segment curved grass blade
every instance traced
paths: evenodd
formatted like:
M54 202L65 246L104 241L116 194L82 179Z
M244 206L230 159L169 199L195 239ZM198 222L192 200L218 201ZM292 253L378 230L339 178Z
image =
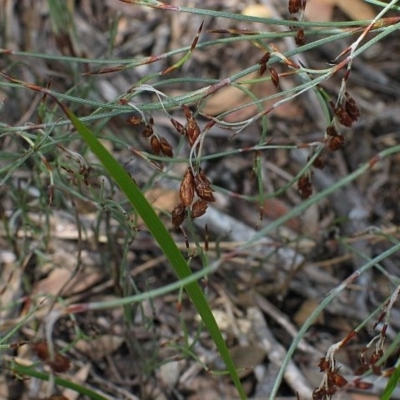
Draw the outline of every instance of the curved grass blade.
M145 223L167 258L179 279L183 279L189 277L192 273L186 261L166 228L155 212L151 205L144 196L140 189L125 170L95 136L75 115L75 114L64 105L59 104L78 132L83 138L96 156L118 185ZM237 389L241 399L245 399L246 397L236 370L224 340L206 299L200 287L196 281L185 285L185 289L197 310L203 322L216 346Z

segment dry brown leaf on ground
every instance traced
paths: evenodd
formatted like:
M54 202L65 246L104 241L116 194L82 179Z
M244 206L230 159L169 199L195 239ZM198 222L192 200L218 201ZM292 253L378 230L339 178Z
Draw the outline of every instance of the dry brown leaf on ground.
M272 17L272 13L269 7L265 5L261 4L251 4L246 7L241 13L242 15L251 16L255 16L263 18L268 18Z
M319 305L320 304L317 300L313 299L305 299L307 300L303 301L300 307L297 311L293 319L295 323L296 323L298 327L301 327L309 317L315 310ZM324 315L322 312L318 317L313 323L313 325L318 324L324 325Z
M337 5L350 19L355 20L369 20L375 18L375 13L370 5L366 4L363 0L336 0Z
M264 216L272 220L276 220L276 219L285 215L290 211L290 207L285 203L283 201L276 198L273 198L265 200L263 208L263 212ZM287 221L285 225L294 231L299 232L301 229L301 221L297 216Z
M364 2L363 0L310 0L307 2L306 15L307 19L311 21L320 21L324 22L332 20L333 10L335 6L336 6L352 20L369 20L374 18L375 14L372 7Z
M219 90L213 95L208 98L205 102L205 105L201 109L202 112L209 115L217 115L224 112L234 108L238 106L247 96L244 91L236 87L232 86L228 86ZM241 79L237 83L239 84L248 80L254 79L258 77L258 72L254 72L247 75ZM243 83L241 86L246 89L250 89L252 86L251 84Z
M336 0L308 0L307 5L305 12L305 16L307 20L312 21L327 22L332 20L333 13Z
M147 191L146 190L145 197L149 201L156 210L171 212L179 201L179 194L177 190L160 188L154 188Z
M106 356L111 354L119 348L123 344L124 340L122 337L115 335L107 335L100 335L94 338L89 341L83 340L78 341L75 345L75 348L89 357L94 361L98 361Z
M245 105L252 101L241 89L232 86L228 86L219 90L207 100L206 105L200 109L204 114L215 116L219 114ZM243 87L247 89L252 89L253 94L258 98L263 98L274 95L279 91L269 80L259 82L254 85L243 83ZM288 102L282 104L273 111L273 115L280 117L289 119L301 117L304 113L294 102ZM249 105L231 113L223 119L227 122L234 122L243 121L255 115L260 110L256 104L249 104ZM262 102L263 109L267 109L276 103L276 98ZM239 82L253 79L259 77L259 72L257 71L246 76Z
M41 295L50 295L55 296L60 294L60 291L72 276L73 272L67 268L54 268L46 278L41 280L34 285L33 293ZM102 279L103 275L95 269L79 272L68 284L63 291L63 296L68 296L85 290L93 285Z
M263 359L267 356L265 350L261 347L252 343L251 345L241 346L237 346L229 350L235 365L238 370L240 378L243 378L247 376L252 372L254 367L262 363Z

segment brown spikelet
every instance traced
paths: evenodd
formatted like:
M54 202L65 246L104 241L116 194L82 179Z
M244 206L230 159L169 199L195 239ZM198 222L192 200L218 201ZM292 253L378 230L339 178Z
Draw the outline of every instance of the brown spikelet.
M348 382L343 376L336 372L330 372L332 373L328 373L328 383L332 382L332 385L340 387L344 387Z
M203 169L200 168L198 174L199 178L204 182L208 183L208 184L212 183L210 181L205 174L203 170Z
M351 127L353 124L354 120L351 116L345 109L344 107L340 106L335 109L335 115L337 119L340 124L347 127Z
M171 117L170 120L172 124L176 130L176 131L182 135L186 135L186 128L178 121Z
M206 210L207 210L208 204L205 200L199 199L193 203L191 210L191 218L194 219L199 217L205 214Z
M182 105L182 108L184 112L187 122L187 124L185 132L187 136L190 146L192 147L196 141L201 132L201 131L190 109L186 105Z
M309 176L308 175L304 175L298 179L298 190L302 198L305 199L309 198L312 194L313 191L311 181Z
M190 119L189 120L186 129L187 135L189 142L190 146L192 147L196 141L200 134L200 129L197 123L193 117Z
M306 37L304 31L305 30L301 28L297 30L297 33L295 37L295 43L299 46L301 46L305 44L306 42Z
M340 134L335 135L337 136L329 136L327 140L327 147L332 151L336 151L340 149L344 146L345 140L344 141L344 136Z
M177 228L178 227L183 223L186 216L186 209L184 205L183 204L179 204L173 209L172 214L172 222L173 226Z
M160 144L161 152L166 156L172 158L173 156L173 152L172 147L168 141L163 137L160 137Z
M354 122L357 121L360 116L360 111L355 101L351 95L346 91L345 94L346 99L344 103L344 108L346 112L350 115Z
M260 60L259 62L260 68L260 76L262 76L265 72L267 68L267 64L270 58L270 53L271 52L267 51Z
M277 70L272 67L268 66L268 69L270 74L271 80L275 87L278 88L279 86L279 76Z
M181 202L182 205L186 207L187 206L191 205L193 201L195 188L195 181L192 172L191 168L188 168L181 182L179 191L179 195Z
M329 360L328 360L324 357L322 357L319 362L318 365L319 369L320 367L320 372L326 372L331 368L331 364Z
M325 163L321 156L318 156L313 162L313 167L321 170L325 167Z
M128 117L127 122L131 125L136 126L141 124L142 123L142 119L141 118L136 116L133 116L129 118Z
M333 125L329 125L331 126L328 126L326 130L326 134L329 136L337 136L338 134L337 130L336 129Z
M212 192L213 192L210 185L209 180L205 177L204 173L200 172L194 177L195 189L195 190L197 194L201 199L206 201L209 202L215 202L215 199Z
M289 13L292 14L298 13L302 7L302 1L300 0L289 0L288 7Z
M150 137L153 133L153 129L151 125L149 124L147 124L144 128L142 132L142 136L146 137Z
M159 155L161 150L161 145L159 139L155 136L153 135L150 140L150 144L153 152L155 155Z

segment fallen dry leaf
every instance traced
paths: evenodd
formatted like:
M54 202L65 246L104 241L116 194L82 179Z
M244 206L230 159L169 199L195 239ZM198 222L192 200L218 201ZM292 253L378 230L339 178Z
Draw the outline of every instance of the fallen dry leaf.
M146 191L145 196L147 200L151 203L154 208L163 211L171 212L179 201L179 195L178 191L159 188L154 188Z
M311 21L319 21L324 22L332 20L333 10L335 6L336 6L352 20L369 20L375 18L375 13L372 7L364 2L363 0L309 0L307 3L306 12L305 14L307 19Z
M350 19L355 20L369 20L375 18L375 13L370 5L366 4L363 0L336 0L337 5Z
M237 346L231 349L230 352L235 365L239 369L238 373L240 378L243 378L248 375L253 371L253 368L261 363L266 355L265 350L261 347L257 345L248 345L246 346Z
M308 21L317 22L315 21L323 22L327 22L332 20L333 13L336 0L308 0L305 12L305 16Z
M319 305L320 303L314 299L307 299L301 304L300 308L296 313L293 319L297 326L301 327L304 323L312 313ZM322 312L318 317L313 323L314 324L324 324L324 317Z
M232 86L228 86L219 90L205 101L205 105L201 109L202 112L209 115L217 115L226 111L234 108L240 104L247 96L241 89ZM244 81L254 79L259 76L257 71L254 71L256 72L250 73L241 79L236 83L246 82ZM240 86L247 89L250 89L252 85L244 83Z
M114 335L100 335L88 341L86 340L80 340L75 344L75 348L89 357L94 361L98 361L106 356L111 354L119 348L123 344L124 340L122 337Z
M259 17L268 18L272 17L272 13L270 8L264 5L260 4L252 4L248 6L241 12L242 15Z
M102 279L103 275L98 271L93 269L89 269L79 272L70 282L69 281L73 273L69 268L54 268L46 278L41 280L34 286L33 293L41 295L46 295L57 296L67 281L68 285L64 289L62 295L67 296L83 291L97 282Z

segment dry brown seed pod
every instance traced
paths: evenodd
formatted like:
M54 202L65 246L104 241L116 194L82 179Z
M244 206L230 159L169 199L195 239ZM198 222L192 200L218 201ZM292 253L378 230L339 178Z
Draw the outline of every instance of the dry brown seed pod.
M270 53L271 52L267 51L260 60L259 62L260 68L260 76L262 76L265 72L267 68L267 64L270 58Z
M182 205L186 207L192 204L194 196L195 184L195 183L191 168L188 168L181 182L179 191L179 195Z
M299 46L301 46L305 44L306 42L306 37L304 31L305 30L301 28L297 30L297 33L295 39L295 43Z
M326 389L322 387L320 388L315 388L312 394L312 399L315 400L321 400L326 399Z
M184 205L183 204L179 204L173 209L172 214L172 222L173 226L177 228L178 227L183 223L186 216L186 209Z
M161 152L166 156L172 158L173 156L173 152L172 147L169 143L164 137L160 137L160 144Z
M147 124L144 128L144 130L142 132L142 136L146 137L150 137L153 133L153 129L151 125Z
M319 362L318 365L319 369L320 367L320 372L324 372L328 371L331 367L331 364L329 360L328 360L324 357L322 357Z
M353 121L357 121L360 116L360 111L355 101L351 95L347 92L345 92L345 95L346 99L344 104L344 108L345 110L350 116L353 120Z
M311 181L309 176L307 175L303 175L305 176L300 177L298 181L298 190L302 198L305 199L309 198L312 194L313 191Z
M343 147L345 142L344 137L343 135L339 134L337 135L328 137L327 142L327 147L332 151L336 151Z
M274 86L278 88L279 86L279 76L277 70L272 67L268 66L269 71L271 78L272 83L273 81Z
M330 380L331 379L334 385L340 387L344 387L348 382L342 375L336 372L332 372L328 378L328 383Z
M186 135L186 128L179 122L173 118L171 116L170 120L172 124L178 133L183 134L181 135Z
M329 125L331 126L328 126L326 130L326 134L329 136L337 136L338 134L337 130L336 129L333 125Z
M205 200L199 199L193 203L191 210L191 218L194 219L199 217L205 214L206 210L207 210L208 204Z
M335 115L337 119L340 124L347 127L351 127L352 126L354 121L353 119L344 108L345 107L339 106L335 111Z
M197 123L193 117L189 119L188 122L186 129L187 135L189 142L190 146L192 147L196 141L200 134L200 129Z
M141 124L143 122L141 117L133 116L129 118L128 117L127 122L131 125L136 126Z
M325 167L325 163L322 157L320 156L318 156L314 161L312 165L313 165L313 167L321 170Z
M208 184L211 184L210 180L207 177L202 169L200 167L198 174L198 178L204 182Z
M298 13L302 7L302 0L289 0L288 7L289 13L292 14Z
M198 196L202 199L208 202L215 202L215 199L212 192L211 186L207 183L203 181L196 176L195 179L195 190Z
M150 140L150 144L153 152L155 155L159 155L161 150L161 145L159 139L154 135L153 135Z

